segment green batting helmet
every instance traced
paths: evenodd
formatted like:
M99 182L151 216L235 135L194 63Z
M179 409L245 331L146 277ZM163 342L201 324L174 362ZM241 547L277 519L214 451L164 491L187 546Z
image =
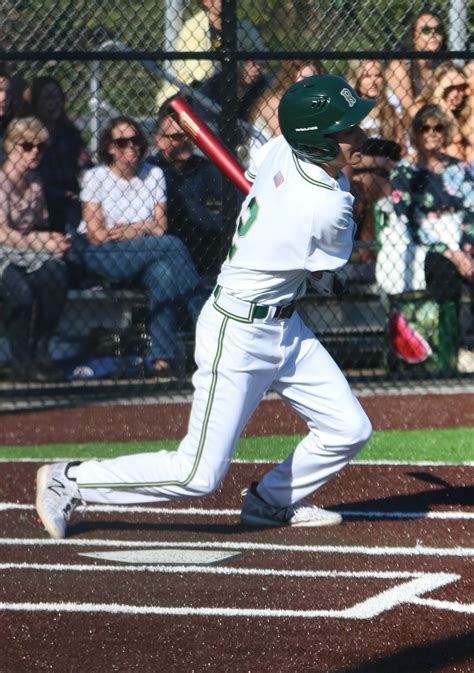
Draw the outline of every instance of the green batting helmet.
M343 78L334 75L327 74L308 77L290 86L281 99L278 110L280 129L287 142L301 159L314 163L326 163L332 161L339 153L338 143L330 135L357 125L370 111L374 107L375 101L361 98Z

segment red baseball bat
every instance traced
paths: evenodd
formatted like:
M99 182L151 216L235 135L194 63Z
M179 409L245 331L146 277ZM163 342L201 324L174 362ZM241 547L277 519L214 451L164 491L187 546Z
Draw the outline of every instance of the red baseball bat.
M211 130L194 112L185 99L179 97L172 100L169 105L173 109L177 116L177 122L184 131L191 139L202 151L222 172L233 184L245 194L249 192L252 183L246 179L243 169L233 155L225 148L221 142Z

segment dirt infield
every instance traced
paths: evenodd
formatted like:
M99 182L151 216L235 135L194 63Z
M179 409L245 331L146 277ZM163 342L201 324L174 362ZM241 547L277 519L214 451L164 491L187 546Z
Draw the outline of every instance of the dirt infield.
M93 672L240 673L435 673L471 672L474 653L473 623L472 520L474 509L473 467L463 466L350 466L319 491L318 502L343 513L344 524L333 528L249 530L239 524L241 489L268 469L266 465L234 464L222 487L209 498L141 508L90 508L83 518L76 517L68 540L52 542L38 525L32 505L35 463L3 463L0 479L0 552L2 636L0 672L48 671ZM227 560L191 563L185 553L228 553ZM178 565L150 560L150 555L168 551L178 554Z
M50 409L0 414L0 445L24 445L105 441L177 439L182 438L186 432L190 403L162 403L107 406L82 406L59 409ZM450 394L396 395L380 395L361 396L360 400L376 430L456 427L474 425L474 395L465 393ZM278 400L265 400L259 406L244 431L244 435L270 435L306 433L306 425L286 404Z

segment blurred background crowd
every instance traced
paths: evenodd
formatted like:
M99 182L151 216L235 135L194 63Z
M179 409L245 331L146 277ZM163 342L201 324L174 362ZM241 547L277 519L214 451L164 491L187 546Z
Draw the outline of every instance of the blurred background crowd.
M234 32L223 30L223 21L232 20L232 7L218 0L204 0L184 7L182 15L167 15L169 52L183 52L183 59L141 62L153 77L145 95L132 95L129 75L110 84L110 101L101 92L97 61L91 83L90 113L78 113L76 65L57 61L43 62L36 73L25 73L17 60L0 64L0 129L2 134L0 180L0 303L2 376L6 381L46 383L108 374L96 370L103 332L79 343L77 334L90 335L89 315L67 310L71 297L103 297L95 312L106 311L120 290L140 291L143 302L131 309L144 339L132 352L140 356L139 375L168 381L183 374L182 332L191 331L226 255L241 196L196 148L177 123L169 104L174 96L184 96L198 115L230 146L245 170L262 144L280 134L277 110L282 93L293 83L312 75L334 72L344 77L361 96L377 100L375 108L362 124L368 135L360 165L349 173L358 231L353 257L343 275L349 287L379 295L386 308L387 351L410 367L434 359L437 372L474 373L474 60L450 56L447 42L453 14L424 8L406 15L398 26L398 44L389 47L401 57L346 59L292 58L299 48L291 48L291 58L261 58L271 48L269 15L258 21L234 16ZM324 49L316 27L323 5L307 3L299 50ZM112 47L124 55L141 31L131 23ZM229 47L243 54L230 72L222 61L209 57ZM280 3L270 3L280 34L284 27ZM127 373L136 364L128 359L113 371ZM122 62L139 81L136 61ZM355 16L346 3L335 3L347 8L347 21ZM232 132L223 128L223 119L231 119ZM366 33L374 29L367 14Z

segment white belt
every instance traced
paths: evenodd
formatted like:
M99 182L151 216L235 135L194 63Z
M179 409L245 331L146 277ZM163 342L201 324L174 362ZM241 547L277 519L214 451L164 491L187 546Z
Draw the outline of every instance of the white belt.
M213 304L214 308L223 314L235 320L246 323L252 323L256 321L266 321L276 319L283 320L291 317L295 309L295 303L279 306L260 305L250 302L245 301L226 293L221 286L216 286L213 294L215 298Z

